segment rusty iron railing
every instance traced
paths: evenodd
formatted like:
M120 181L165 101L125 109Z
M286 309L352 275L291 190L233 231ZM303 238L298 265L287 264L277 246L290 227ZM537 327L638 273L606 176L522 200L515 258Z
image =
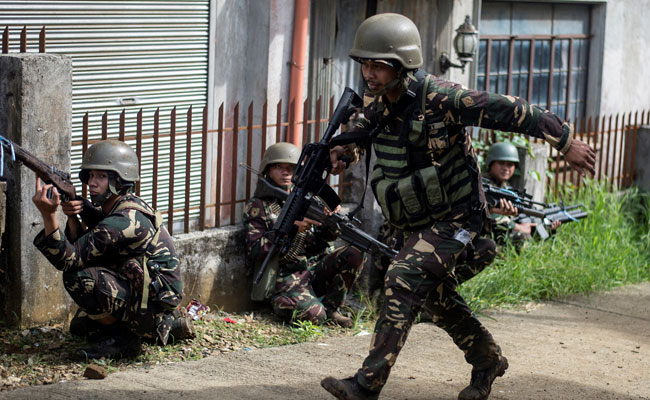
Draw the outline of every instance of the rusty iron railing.
M166 215L169 232L174 233L174 223L182 222L183 232L187 232L238 223L237 207L250 199L255 178L250 168L240 173L240 163L254 167L251 163L262 158L267 144L267 135L275 136L275 143L287 137L288 130L299 125L303 128L302 142L319 140L322 125L328 121L320 116L321 99L317 99L314 109L314 118L296 121L290 116L284 121L270 123L268 119L268 103L263 103L260 121L254 121L255 106L252 101L247 110L245 123L240 124L240 104L236 103L230 115L226 115L223 104L219 107L215 129L208 128L207 105L198 116L191 106L185 111L186 128L177 131L177 107L170 111L169 132L161 132L161 110L155 110L153 117L153 127L150 133L143 132L143 110L139 110L135 116L135 132L126 132L127 116L124 109L117 117L119 127L116 132L109 134L109 113L103 113L100 134L89 132L88 114L84 117L82 140L73 142L73 146L80 146L82 154L97 140L111 138L132 142L139 159L148 158L153 162L140 174L151 178L151 190L143 194L141 183L136 186L136 192ZM575 137L588 143L597 150L595 179L608 179L612 189L631 186L634 178L636 136L639 126L650 123L650 111L623 113L574 121ZM557 193L561 185L571 183L579 188L584 184L583 179L565 163L561 154L552 148L549 153L549 169L555 178L549 180L547 190ZM200 195L193 199L190 194L196 187L188 177L195 169L200 169ZM490 144L495 136L489 131L481 130L478 139ZM168 166L168 179L164 182L159 179L158 166ZM215 165L213 178L208 182L207 171ZM245 146L241 163L237 150L241 146ZM166 204L162 204L160 193L167 191ZM149 152L144 151L144 141L151 142ZM277 104L277 115L281 117L282 101ZM192 128L196 120L200 120L200 129ZM334 106L332 97L329 103L330 115ZM184 153L184 165L178 160ZM83 186L82 192L85 197L88 190ZM258 150L254 150L255 143L259 143ZM208 148L214 149L210 157ZM180 175L185 181L179 183Z
M251 198L253 184L257 181L249 167L241 174L240 169L242 164L255 168L252 162L262 159L267 145L267 135L275 136L275 142L285 140L289 129L302 128L302 144L320 139L321 130L328 120L321 118L322 99L318 98L314 106L314 118L297 121L290 115L286 121L282 120L282 100L277 105L278 122L269 122L268 103L263 103L260 121L255 121L254 115L255 107L252 101L248 107L245 125L240 123L240 103L235 104L230 115L226 115L223 104L219 106L215 129L208 128L208 110L206 105L198 116L190 105L184 115L185 129L177 129L177 123L180 119L176 106L170 111L168 133L161 129L161 110L157 109L153 114L152 123L145 133L143 126L143 110L128 115L124 109L117 115L106 112L101 116L101 132L90 132L88 112L83 118L81 139L72 141L73 154L77 148L82 157L90 145L100 140L117 139L131 144L140 160L146 159L153 160L144 167L141 161L140 177L148 177L150 190L144 191L142 181L136 185L136 193L165 215L170 233L174 234L175 224L182 220L183 232L238 223L237 205L244 204ZM200 195L192 200L190 193L198 188L189 179L191 172L200 169L199 187ZM168 180L163 182L158 171L161 166L168 168ZM135 114L134 132L127 132L127 127ZM117 129L110 130L109 118L117 120ZM328 104L329 115L333 112L334 101L333 97ZM305 100L304 115L309 116L309 101ZM208 172L215 165L213 180L208 181ZM161 204L161 192L167 192L166 204ZM246 146L241 160L236 149ZM82 184L82 195L87 196L87 188ZM179 202L180 191L184 194ZM210 158L209 149L214 149ZM145 152L145 141L149 149Z
M7 25L3 31L2 38L2 54L9 54L10 36L10 29ZM19 52L22 53L26 53L28 40L27 39L27 26L23 26L20 33ZM40 30L38 44L39 42L39 53L45 53L46 49L46 29L44 25Z
M576 138L586 142L596 150L596 165L594 179L608 181L611 189L625 188L632 185L634 178L634 172L636 163L635 154L637 143L637 131L640 126L650 124L650 110L621 113L603 116L589 117L569 122L573 124ZM571 183L579 189L584 185L584 179L565 162L562 154L549 146L549 156L548 169L554 178L547 181L547 191L551 191L557 196L561 185ZM488 130L479 130L478 139L488 145L494 142L496 135ZM544 143L541 139L526 137L533 142Z

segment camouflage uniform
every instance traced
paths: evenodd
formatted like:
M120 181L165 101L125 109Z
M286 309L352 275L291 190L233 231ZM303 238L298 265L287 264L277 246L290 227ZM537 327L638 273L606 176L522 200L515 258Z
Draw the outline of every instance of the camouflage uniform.
M472 276L494 257L494 242L476 242L487 221L487 208L480 182L480 171L466 126L474 126L522 133L545 139L558 150L565 151L570 147L572 132L571 127L554 115L515 97L485 92L466 90L459 85L430 75L421 111L417 97L412 107L407 107L398 118L389 123L373 141L377 159L371 183L386 218L406 233L404 246L387 270L384 283L386 303L376 324L369 354L356 376L356 381L365 388L377 392L383 387L414 320L429 295L435 323L445 329L465 355L466 360L477 370L487 369L501 358L500 351L489 332L481 325L456 289L458 273L455 269L461 257L469 257L480 266L458 278L462 280ZM409 185L413 181L410 177L433 165L442 199L432 211L423 214L424 227L406 213L398 214L394 206L404 178ZM384 98L367 92L364 96L364 117L352 132L368 131L396 105L384 103ZM419 191L428 195L429 185L425 184ZM388 182L388 189L381 189L384 181ZM472 249L487 247L479 252ZM411 82L419 78L410 76ZM351 147L353 154L358 149Z
M274 290L270 300L275 311L278 315L288 318L295 312L297 317L318 324L325 322L327 318L326 311L335 310L343 304L347 293L357 278L363 265L363 253L354 247L346 246L333 250L329 242L336 239L337 233L315 227L314 231L304 231L297 234L287 252L280 257L278 274ZM249 265L260 265L270 250L271 240L268 236L281 211L283 203L279 200L271 197L253 197L246 205L243 215L243 220L247 233L247 243Z
M165 343L170 327L166 322L169 312L181 302L182 284L178 261L172 239L164 226L160 225L158 236L156 212L142 200L133 194L128 194L121 197L105 217L99 209L91 209L85 204L82 219L88 228L77 240L71 243L60 228L47 236L42 230L34 240L34 244L57 269L63 272L64 286L76 304L95 320L110 316L124 322L132 331L140 336L151 338L157 336ZM150 278L161 289L156 293L147 286L148 299L142 299L145 282L145 273L143 269L145 258L150 271L155 269L159 274ZM141 300L147 303L141 306Z

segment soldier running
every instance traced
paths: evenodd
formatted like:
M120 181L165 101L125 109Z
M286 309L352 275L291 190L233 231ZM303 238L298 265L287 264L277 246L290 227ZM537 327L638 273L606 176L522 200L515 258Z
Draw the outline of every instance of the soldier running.
M417 314L428 296L432 301L435 322L449 334L456 345L464 352L466 361L473 366L470 384L459 393L460 400L479 400L488 398L494 378L505 374L509 364L492 336L478 320L456 289L454 273L458 258L468 246L474 245L488 218L479 168L466 126L473 126L517 132L544 139L563 154L568 163L580 173L593 172L595 154L588 145L574 138L571 126L555 115L516 97L464 89L459 85L418 70L422 65L421 40L416 25L400 14L379 14L366 19L358 28L350 56L361 64L361 71L366 84L362 119L346 135L369 133L374 126L387 122L375 137L364 139L367 147L370 140L378 157L371 178L371 186L384 215L395 227L405 232L404 247L389 267L384 280L385 303L376 324L368 357L354 376L346 379L324 378L320 384L338 399L376 399L383 388ZM346 153L358 159L360 147L348 145L333 147L331 154L333 173L340 173L347 165L339 159Z

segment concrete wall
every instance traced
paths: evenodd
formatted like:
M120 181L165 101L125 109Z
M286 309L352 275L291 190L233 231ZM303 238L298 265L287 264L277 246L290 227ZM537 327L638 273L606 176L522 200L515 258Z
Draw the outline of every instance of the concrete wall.
M530 154L526 148L518 148L520 162L518 168L519 173L511 179L512 186L520 190L525 190L527 194L533 195L533 201L544 202L545 198L545 191L547 179L546 172L548 164L547 159L549 152L549 145L545 143L531 143L531 149Z
M72 67L70 58L62 55L39 54L0 55L0 131L17 144L46 162L64 171L68 171L70 166ZM19 321L25 325L51 320L61 320L72 304L61 284L61 273L52 267L32 244L33 239L43 227L42 218L31 200L34 191L35 173L7 160L11 158L5 154L5 172L7 179L7 202L6 235L3 241L2 264L0 279L0 295L2 299L2 313L6 321L13 322ZM59 225L65 222L61 213Z
M650 30L645 28L650 17L650 0L609 0L606 5L606 15L605 26L597 28L605 30L601 101L601 115L627 111L650 109L650 69L647 61L650 56L650 49L647 45L650 41Z
M293 29L294 7L294 0L273 0L261 2L256 0L231 1L227 0L212 0L211 5L211 26L208 104L212 128L217 126L219 107L224 104L225 127L233 126L232 115L236 102L240 103L239 124L246 124L249 104L254 103L253 114L255 124L261 124L263 102L268 101L268 124L274 124L276 119L276 106L280 99L284 99L282 114L286 117L288 102L290 75L290 67ZM216 134L211 134L209 138L208 157L212 162L212 168L208 171L213 185L206 189L211 196L217 180L213 173L220 161L225 168L230 168L232 157L232 134L224 135L224 158L217 160L217 145ZM261 141L257 135L252 142L253 155L252 166L258 167ZM240 134L237 152L238 160L244 160L247 147L245 134ZM222 190L223 198L230 198L230 174L226 174L223 181ZM230 220L230 209L225 207L222 211L223 224ZM271 128L267 136L267 143L274 143L275 128ZM245 185L239 185L238 199L244 197ZM244 168L238 168L239 177L244 172ZM241 205L238 205L237 213L241 213Z
M242 225L238 225L185 234L175 235L174 241L181 265L184 288L184 295L183 305L195 298L214 309L223 309L229 311L237 311L248 310L254 307L250 299L250 292L252 277L252 272L246 267L245 258L245 232Z

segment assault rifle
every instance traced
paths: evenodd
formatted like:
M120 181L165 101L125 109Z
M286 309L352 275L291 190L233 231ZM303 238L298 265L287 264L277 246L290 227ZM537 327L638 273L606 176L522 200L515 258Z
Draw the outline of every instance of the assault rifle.
M347 216L336 213L330 215L326 215L323 210L323 204L317 197L312 197L311 201L305 217L321 222L327 228L335 230L340 232L339 238L359 249L365 252L377 253L381 253L391 258L396 256L398 252L387 245L377 240L359 228ZM276 198L282 201L286 201L290 194L276 186L271 184L267 179L260 177L258 180L258 187L255 193L261 197L267 196Z
M345 88L344 92L336 107L325 132L319 143L308 143L303 149L299 158L292 180L294 187L289 195L271 232L274 234L269 252L259 269L254 281L255 286L259 283L263 276L267 266L278 250L285 252L297 232L297 227L293 222L303 220L310 207L312 197L317 196L321 198L332 211L342 202L337 194L326 182L331 170L330 151L330 141L340 125L348 121L349 117L363 104L362 100L351 88Z
M69 173L60 170L42 161L38 158L10 140L0 135L0 143L2 143L2 149L0 149L0 154L2 159L0 162L1 165L0 170L4 165L4 151L11 155L12 160L22 162L22 164L33 171L45 184L51 184L56 187L61 196L61 201L67 201L77 198L76 192ZM51 193L48 192L48 197L51 197Z
M583 210L584 205L580 204L568 206L564 206L564 204L549 204L532 200L532 196L526 193L512 189L499 188L491 184L484 177L483 182L483 189L485 193L487 202L489 207L499 207L499 199L503 198L510 201L517 210L527 217L518 217L517 223L530 222L536 224L535 228L537 233L543 241L549 237L548 230L556 220L563 223L570 222L574 222L587 216L587 212Z

